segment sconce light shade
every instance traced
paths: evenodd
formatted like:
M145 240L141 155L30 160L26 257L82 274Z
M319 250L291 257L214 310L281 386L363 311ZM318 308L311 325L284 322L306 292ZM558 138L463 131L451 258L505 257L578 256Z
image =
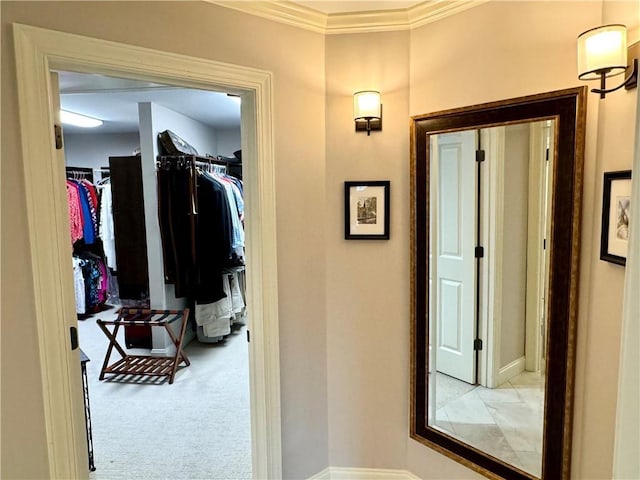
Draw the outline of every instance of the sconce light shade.
M626 26L618 24L610 24L588 30L579 35L577 40L578 58L578 78L582 80L600 80L600 89L591 89L592 92L599 93L602 99L606 94L625 86L628 90L637 84L637 59L633 60L631 67L631 74L622 84L614 88L606 89L606 79L615 76L624 74L627 68L627 31Z
M368 136L372 130L382 130L382 106L380 100L380 92L376 91L359 91L354 94L354 109L355 131L367 131Z
M627 33L625 25L607 25L586 31L578 37L578 66L579 80L595 80L600 78L600 72L604 70L607 77L623 74L627 67Z

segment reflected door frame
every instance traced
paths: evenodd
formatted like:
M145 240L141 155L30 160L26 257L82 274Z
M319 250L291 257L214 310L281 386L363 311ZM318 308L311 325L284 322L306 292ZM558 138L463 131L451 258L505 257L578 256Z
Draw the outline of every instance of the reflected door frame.
M499 233L503 232L504 218L504 180L505 144L505 126L485 128L480 130L481 141L486 153L485 170L485 185L481 199L483 209L482 241L485 246L485 259L481 274L481 282L485 287L481 289L480 300L483 307L480 309L479 328L480 337L485 339L483 354L479 356L478 369L478 384L490 388L497 388L500 365L501 327L502 323L502 276L492 273L502 271L503 259L503 236Z
M478 384L490 388L496 388L522 369L522 364L514 365L512 370L501 367L500 355L501 347L503 276L491 274L502 271L504 263L504 245L502 233L505 227L505 156L506 126L497 126L480 130L482 146L486 153L485 187L482 193L482 243L485 247L485 268L481 268L481 280L480 301L483 306L480 311L479 336L486 340L484 349L478 360ZM529 216L528 238L541 240L527 243L527 264L535 267L527 270L527 302L524 371L544 371L544 352L546 305L545 293L548 285L549 258L542 242L550 237L550 222L547 221L551 190L547 183L547 172L553 171L553 141L547 138L548 128L541 121L530 124L529 159L545 159L545 149L549 148L548 160L542 169L539 162L529 161L529 212L535 212Z
M551 223L549 219L551 200L551 193L549 173L553 171L554 153L554 130L550 121L533 123L530 127L530 159L545 159L541 162L530 161L529 168L530 189L529 204L529 222L529 238L538 240L528 244L527 259L528 268L526 318L525 370L544 373L545 368L547 300L549 261L549 256L547 246L550 235Z

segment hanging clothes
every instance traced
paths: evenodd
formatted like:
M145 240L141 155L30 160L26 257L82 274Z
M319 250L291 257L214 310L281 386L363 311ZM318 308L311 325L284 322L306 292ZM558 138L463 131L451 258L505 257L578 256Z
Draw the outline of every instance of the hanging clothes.
M86 310L85 283L85 281L82 270L82 260L74 256L72 259L73 264L74 284L75 295L76 303L76 314L85 314Z
M66 181L71 243L73 252L73 263L74 283L76 299L76 311L79 315L100 311L108 299L111 277L104 258L103 244L99 239L99 223L101 219L108 220L108 215L100 216L100 196L95 186L87 179L71 178ZM72 169L73 175L77 175L78 171Z
M159 217L165 267L165 281L175 284L175 297L190 297L201 303L211 303L219 300L225 296L221 276L223 268L231 264L233 255L233 220L227 192L223 184L212 176L186 163L166 163L158 171L158 201Z
M78 180L72 179L67 179L67 197L71 232L72 244L81 239L87 243L87 237L91 243L93 236L93 228L91 214L91 207L89 202L88 191Z
M195 314L196 323L202 329L199 338L207 337L207 339L218 340L231 333L231 325L236 323L245 324L245 317L246 311L245 304L242 292L243 287L238 277L245 272L231 271L225 271L222 276L223 288L226 296L216 302L205 304L200 304L196 303Z
M213 181L221 185L225 190L226 198L229 211L229 217L231 221L231 253L230 258L233 262L236 259L244 257L244 247L245 243L244 230L241 221L240 213L238 210L238 204L234 190L235 186L226 176L218 175L213 175L207 172L203 173ZM242 201L242 209L244 212L244 204ZM225 208L224 206L219 208Z
M99 236L102 241L104 251L108 267L117 271L116 253L115 248L115 234L112 209L112 192L110 182L107 181L97 187L100 195Z
M108 297L109 277L109 273L102 259L98 256L89 252L83 252L73 257L74 273L74 281L76 297L76 312L79 314L86 314L100 311L104 305Z
M78 188L79 188L77 184L67 179L66 185L70 227L71 242L72 244L83 237L83 219Z
M204 336L213 338L226 336L231 333L231 321L233 314L231 299L231 291L227 275L221 276L222 284L225 296L217 301L204 304L196 303L196 311L195 316L197 325L202 327Z
M174 284L176 298L191 296L196 279L195 267L196 253L195 225L197 212L197 208L195 196L193 172L176 164L169 163L157 171L158 212L164 264L165 282Z
M197 183L198 214L196 225L196 269L198 281L195 292L195 300L199 303L208 303L215 302L225 297L222 279L222 269L230 263L232 256L232 218L226 190L222 184L211 176L198 170Z
M202 168L196 168L194 157L160 157L158 165L158 208L166 282L175 284L175 297L187 297L195 303L195 317L198 328L198 338L216 339L222 338L231 332L231 324L237 319L244 318L245 305L239 278L229 273L228 268L244 264L244 202L242 196L241 183L231 177Z

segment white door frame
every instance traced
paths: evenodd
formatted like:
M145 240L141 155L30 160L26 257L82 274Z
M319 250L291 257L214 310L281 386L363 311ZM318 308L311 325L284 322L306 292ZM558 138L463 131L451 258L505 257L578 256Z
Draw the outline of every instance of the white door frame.
M52 129L54 118L49 72L54 69L105 74L196 88L222 90L239 94L242 98L242 150L247 172L244 180L247 199L247 284L252 335L249 351L253 469L254 478L280 478L282 473L281 446L276 227L272 106L272 74L266 71L17 24L13 24L16 55L21 134L37 331L41 366L50 478L83 478L87 476L78 351L70 352L68 326L77 324L70 261L64 167L56 155Z
M504 247L502 234L504 226L504 196L505 180L504 176L505 160L505 126L496 126L491 128L480 129L482 147L486 152L486 166L481 201L483 206L482 231L482 243L486 246L485 251L484 266L481 277L482 288L481 289L480 330L482 337L486 339L483 346L483 350L479 356L478 384L492 389L499 385L500 356L502 320L502 297L503 287L502 276L495 273L502 271Z

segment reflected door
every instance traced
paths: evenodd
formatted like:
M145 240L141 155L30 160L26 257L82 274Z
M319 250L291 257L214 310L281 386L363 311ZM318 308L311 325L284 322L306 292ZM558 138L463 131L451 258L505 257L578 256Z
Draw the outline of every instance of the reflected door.
M434 193L433 213L438 230L432 238L436 261L434 270L435 290L432 304L435 309L437 346L435 364L438 371L469 383L476 383L476 357L473 343L475 336L475 216L476 206L475 130L433 136L431 147L434 157L431 188Z

